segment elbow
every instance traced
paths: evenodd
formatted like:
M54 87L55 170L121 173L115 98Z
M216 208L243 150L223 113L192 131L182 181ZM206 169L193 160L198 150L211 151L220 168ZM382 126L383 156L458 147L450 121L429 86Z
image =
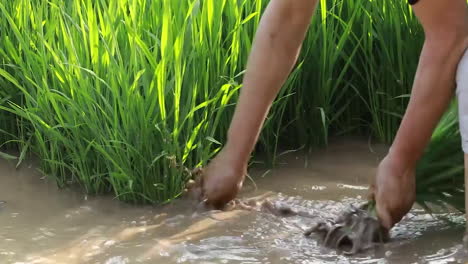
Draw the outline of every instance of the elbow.
M463 24L457 27L451 27L448 31L447 28L439 30L434 30L430 32L426 32L425 36L426 35L424 47L425 49L429 49L432 57L438 58L452 62L458 62L461 58L468 46L468 25Z

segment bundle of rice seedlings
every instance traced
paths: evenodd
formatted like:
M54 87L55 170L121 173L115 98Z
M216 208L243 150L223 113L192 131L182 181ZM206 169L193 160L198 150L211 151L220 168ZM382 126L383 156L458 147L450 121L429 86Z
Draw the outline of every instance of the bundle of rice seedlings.
M464 213L464 156L461 146L461 139L458 126L458 119L457 106L454 102L442 118L434 132L430 142L416 169L416 203L432 214L434 205L448 211L454 209ZM388 241L389 236L378 220L374 201L369 201L359 207L352 206L335 219L321 222L304 233L307 237L313 234L318 235L326 246L336 249L347 254L354 254L369 248L376 243Z
M432 210L430 205L438 205L447 210L451 207L461 212L465 212L465 200L464 196L465 192L464 183L464 154L461 145L461 137L459 131L457 105L454 103L443 117L435 131L425 153L419 162L416 171L416 202L430 213Z

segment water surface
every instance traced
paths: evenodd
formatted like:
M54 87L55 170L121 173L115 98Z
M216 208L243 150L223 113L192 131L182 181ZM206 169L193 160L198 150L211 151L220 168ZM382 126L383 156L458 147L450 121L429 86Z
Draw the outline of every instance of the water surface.
M379 161L385 151L385 147L375 146L370 148L367 142L351 141L334 142L327 150L313 153L307 157L300 153L290 153L281 158L279 168L269 171L258 168L250 170L255 183L247 182L240 197L268 196L275 201L281 201L297 209L310 212L314 218L296 217L285 218L266 213L237 210L226 212L213 212L197 213L186 201L177 201L165 207L141 206L132 206L114 200L110 197L89 197L73 190L59 190L38 173L34 161L28 161L17 171L12 162L0 161L0 199L7 202L0 210L0 263L64 263L68 264L89 263L113 264L142 263L320 263L464 263L468 258L462 243L465 228L462 215L452 214L444 218L430 216L417 207L392 231L392 241L377 250L356 256L348 257L321 247L317 241L303 237L303 231L324 217L333 217L349 204L358 204L364 201L369 177L373 176Z

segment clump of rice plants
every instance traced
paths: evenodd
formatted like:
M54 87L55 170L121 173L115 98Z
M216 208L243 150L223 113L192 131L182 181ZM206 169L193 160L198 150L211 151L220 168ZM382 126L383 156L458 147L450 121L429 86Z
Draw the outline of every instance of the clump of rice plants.
M464 154L461 147L461 139L458 126L458 116L455 102L444 115L436 128L424 154L417 165L416 174L416 203L423 207L428 213L432 213L435 206L447 211L454 209L462 213L465 213ZM389 238L388 232L379 222L375 205L375 201L370 200L357 208L352 206L335 219L320 222L305 233L306 236L317 235L321 238L325 246L334 248L348 254L354 254L373 247L377 243L387 242Z
M19 133L18 129L22 129L16 126L16 117L14 114L0 110L0 150L10 150L17 146L18 142L16 141L18 133ZM10 102L19 102L20 97L20 93L13 87L9 81L2 78L0 78L0 106L6 106ZM0 56L0 71L5 71L6 66L8 66L7 62L1 60L1 54ZM15 158L3 152L0 152L0 157L10 159Z
M372 133L379 141L389 143L393 140L409 100L409 95L418 63L418 59L424 40L424 35L422 27L406 1L385 1L377 4L373 1L365 1L362 6L366 11L363 20L363 31L359 33L362 50L357 56L355 66L362 70L354 72L358 76L355 86L364 99L362 102L367 109L363 117L370 123Z
M461 212L465 212L465 193L464 170L464 153L461 146L461 138L459 128L457 105L454 102L447 113L445 114L434 132L430 142L424 154L417 167L416 174L416 202L428 210L431 210L431 205L437 205L443 208L451 207Z
M270 121L267 133L262 134L263 142L270 142L273 136L281 137L277 141L286 147L303 146L310 148L326 146L330 137L346 135L361 135L374 137L381 142L390 143L395 135L409 99L409 94L424 38L423 30L406 1L393 1L379 2L362 0L340 1L321 0L310 27L294 72L283 90L283 95L288 95L288 99L284 100L285 106L281 105L285 109L281 119ZM274 136L270 128L274 128Z
M13 114L19 123L18 141L30 144L32 152L40 158L42 171L55 179L60 186L79 184L89 193L102 193L113 192L118 199L131 202L166 202L180 195L188 177L184 167L194 167L210 158L218 149L228 121L227 111L232 107L239 88L238 79L248 53L245 47L250 41L249 35L255 28L262 2L238 4L232 1L145 1L141 0L123 1L46 1L15 0L0 3L0 56L3 63L0 69L2 84L6 83L22 96L20 101L6 100L0 104L2 117Z
M203 165L222 147L234 108L252 41L261 15L268 1L187 0L59 1L12 0L0 2L0 123L0 147L15 146L21 149L18 164L30 153L39 156L42 172L55 179L60 186L78 184L88 193L112 193L123 201L156 203L170 201L181 194L189 175L185 169ZM371 134L386 142L394 134L406 101L410 80L418 55L416 42L423 40L416 22L404 0L385 4L362 0L321 0L305 42L299 61L277 98L267 118L256 153L265 152L270 165L274 164L279 147L325 146L330 135Z

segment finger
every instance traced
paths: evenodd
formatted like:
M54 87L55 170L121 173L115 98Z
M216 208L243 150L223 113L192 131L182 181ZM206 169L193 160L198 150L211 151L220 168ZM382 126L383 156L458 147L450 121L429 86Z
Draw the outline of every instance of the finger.
M195 181L191 179L191 180L188 181L186 185L186 188L190 189L196 186L196 182Z
M206 200L200 200L202 201L198 202L195 209L197 210L195 211L207 210L209 207L207 203L206 204Z
M376 200L375 195L376 197L375 193L375 189L373 188L369 188L367 191L367 197L368 201L374 201Z
M199 187L192 187L194 188L187 189L187 195L192 199L196 201L200 201L201 199L201 188Z
M367 194L367 199L370 201L375 201L375 196L376 188L374 184L373 183L369 186Z
M369 201L375 201L376 185L376 178L378 177L379 173L379 171L377 171L377 175L375 175L369 179L369 185L367 193L367 197Z
M383 227L389 230L392 228L394 222L388 209L384 206L377 202L376 209L378 218Z
M202 174L203 176L203 168L199 167L196 168L191 171L191 176L196 179L200 177Z

